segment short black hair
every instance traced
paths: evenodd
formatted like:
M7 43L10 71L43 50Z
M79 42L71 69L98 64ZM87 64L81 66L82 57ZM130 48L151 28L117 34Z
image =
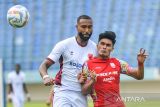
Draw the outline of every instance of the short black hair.
M99 36L98 42L102 39L106 38L111 40L113 44L114 45L116 41L116 34L112 31L105 31L104 33L100 33Z
M77 20L77 24L80 20L81 19L91 19L92 21L92 18L90 16L86 15L82 15L78 17Z

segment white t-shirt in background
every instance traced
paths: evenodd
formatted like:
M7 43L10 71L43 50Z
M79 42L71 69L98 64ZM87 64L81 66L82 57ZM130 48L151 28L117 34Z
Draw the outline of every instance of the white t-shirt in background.
M11 93L12 95L13 96L22 100L23 102L24 100L24 94L23 85L25 77L25 74L23 72L19 72L19 74L18 74L14 71L13 71L9 73L8 76L8 83L12 85L13 91L13 93Z

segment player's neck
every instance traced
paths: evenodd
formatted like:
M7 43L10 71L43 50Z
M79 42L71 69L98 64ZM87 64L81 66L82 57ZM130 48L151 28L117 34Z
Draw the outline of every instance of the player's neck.
M86 41L82 40L79 36L76 36L76 40L78 44L79 45L83 47L85 47L87 45L88 41Z
M16 71L17 76L20 72Z
M97 58L104 60L109 59L109 57L108 56L104 57L106 56L102 56L98 55Z

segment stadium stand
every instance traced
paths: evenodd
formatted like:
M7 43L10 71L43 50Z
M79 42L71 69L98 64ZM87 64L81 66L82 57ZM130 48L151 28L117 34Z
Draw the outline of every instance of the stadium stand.
M0 56L4 61L4 71L8 71L12 70L15 63L19 63L23 64L23 71L37 70L39 65L44 58L48 55L50 51L57 42L71 36L75 34L75 24L77 16L83 14L87 14L94 18L94 30L92 38L97 43L97 35L105 30L112 30L116 32L117 36L117 42L116 46L117 50L113 54L113 56L123 59L132 64L132 66L136 66L136 62L135 57L140 47L144 48L149 52L150 56L146 62L146 67L160 67L160 51L158 47L160 44L159 39L160 41L160 14L159 16L160 8L160 0L149 0L145 2L142 0L118 0L120 1L112 0L102 0L98 2L95 0L89 0L87 1L83 0L79 1L71 0L49 0L40 2L35 0L31 2L22 0L15 2L8 0L0 0L0 10L2 14L0 17L1 21L0 32ZM8 9L15 4L19 4L23 5L27 7L30 13L30 20L27 26L23 28L19 29L15 29L10 26L7 22L6 18L6 14Z
M16 62L22 64L22 70L25 71L27 77L34 77L26 80L29 85L29 90L31 90L32 100L42 100L44 101L48 94L49 88L43 86L42 81L38 72L38 68L43 59L48 55L55 44L59 41L74 35L75 33L75 26L76 20L79 15L84 14L90 15L93 19L94 23L94 29L92 37L92 40L97 41L99 33L109 30L116 32L117 36L117 42L115 46L115 51L113 52L113 56L125 60L133 66L137 66L136 57L138 51L141 47L146 49L150 55L145 64L146 69L145 70L145 81L138 82L132 81L127 81L132 79L125 76L120 77L122 81L121 86L122 92L132 91L135 92L139 91L160 93L159 90L160 88L158 79L160 79L160 48L159 50L160 42L160 0L98 0L100 1L94 0L42 0L43 1L35 0L0 0L0 59L3 59L3 69L5 73L5 77L13 68ZM7 21L6 16L8 9L15 4L20 4L25 6L29 11L30 15L30 19L28 24L24 28L16 29L10 26ZM50 75L55 76L55 75L60 65L56 64L56 66L50 68Z

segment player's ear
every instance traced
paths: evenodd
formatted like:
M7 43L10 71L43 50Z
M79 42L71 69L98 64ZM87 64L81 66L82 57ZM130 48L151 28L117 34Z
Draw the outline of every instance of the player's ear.
M75 27L78 29L78 25L76 23Z
M114 51L114 46L113 45L111 53L112 52Z
M98 50L98 44L96 45L97 47Z

